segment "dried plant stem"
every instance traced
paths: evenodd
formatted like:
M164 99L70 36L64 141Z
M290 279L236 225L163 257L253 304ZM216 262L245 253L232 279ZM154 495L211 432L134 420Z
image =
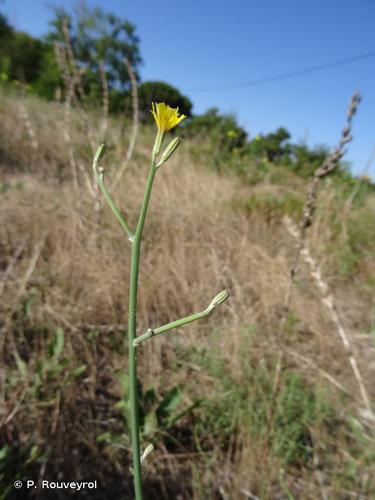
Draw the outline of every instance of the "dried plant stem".
M71 74L73 79L75 80L75 86L77 89L78 94L83 103L85 96L82 84L82 73L77 67L75 60L74 52L69 29L68 23L66 19L64 19L62 25L63 33L65 42L66 50L66 59L68 66L68 74ZM87 123L89 126L89 122L87 119Z
M100 209L99 190L96 183L92 184L89 176L85 168L82 164L77 165L75 158L71 137L71 110L74 102L77 104L76 109L82 120L85 131L90 143L92 151L94 151L95 143L90 125L89 119L82 106L85 97L82 85L82 72L78 69L76 64L67 21L63 20L63 30L65 45L57 43L54 46L56 60L63 78L65 90L64 95L64 134L68 149L69 162L71 169L74 189L78 189L79 184L78 179L78 170L82 173L84 177L86 185L91 196L95 197L95 210L97 214L97 227L99 224L99 213ZM77 97L76 92L78 92L80 100Z
M102 87L102 113L101 140L104 142L106 138L106 134L108 126L109 101L108 84L107 78L105 70L105 66L103 61L101 61L99 67L100 78Z
M68 68L68 66L66 58L66 54L63 46L61 43L55 42L54 47L55 58L57 62L58 67L62 75L63 80L64 82L65 90L69 88L69 84L70 76Z
M346 152L345 147L352 139L351 135L352 121L362 97L358 93L354 93L351 99L347 113L347 119L346 126L343 128L340 140L333 152L328 156L321 166L315 171L313 180L310 186L307 194L301 224L300 222L299 250L296 254L295 260L291 270L291 277L293 277L297 270L300 255L303 248L307 229L311 226L317 205L317 195L319 185L322 179L334 171L337 167L340 160Z
M321 300L326 306L330 313L331 318L335 325L344 346L346 350L354 375L357 380L361 395L366 408L369 414L373 414L370 399L367 391L357 362L354 356L352 346L348 336L343 326L337 313L337 309L334 300L333 296L331 294Z
M78 68L76 62L67 20L63 20L62 26L65 44L65 46L60 46L60 50L63 54L59 61L59 66L63 65L64 83L73 88L72 97L72 103L74 100L77 104L77 111L81 118L93 153L94 152L96 143L90 123L90 121L83 107L83 105L86 99L82 83L82 77L85 70L82 68Z
M79 185L78 180L78 173L72 143L70 130L71 126L71 111L75 90L75 83L74 78L70 75L69 64L66 52L63 46L59 43L55 43L54 46L55 57L63 79L65 88L64 97L64 136L68 151L69 162L71 170L74 188L78 194Z
M21 97L18 102L18 107L22 120L24 123L27 134L29 138L31 147L35 151L39 148L38 143L36 135L31 119L30 115L26 106L25 103Z
M288 349L287 352L288 354L297 359L303 363L307 366L317 371L332 384L332 385L346 394L350 396L349 391L338 381L330 374L324 370L319 367L308 358L305 357L298 353Z
M369 415L373 416L370 400L357 362L353 352L350 340L339 318L333 295L328 293L328 284L323 280L320 269L316 262L312 257L306 242L306 231L311 226L314 214L317 204L317 192L320 180L336 169L339 161L345 153L345 145L352 140L351 133L352 121L361 99L359 94L355 93L352 97L347 114L347 123L342 132L341 139L332 154L328 156L322 166L315 171L313 181L308 191L302 218L299 228L297 228L289 217L284 217L284 222L287 229L297 242L297 250L295 260L292 266L290 274L290 282L292 281L296 272L301 255L310 268L310 274L313 280L323 295L321 300L327 309L343 344L349 359L349 361L358 384L363 402ZM287 299L290 300L290 292Z
M72 147L72 142L70 130L71 122L71 112L72 102L74 94L74 83L72 79L69 83L69 87L66 89L66 93L64 107L64 135L68 150L69 162L70 164L73 182L73 186L78 196L79 187L77 166L76 164L73 146Z
M353 350L349 336L345 330L339 317L333 295L328 291L329 289L327 284L322 277L320 268L312 256L305 241L303 247L299 252L305 262L307 263L310 269L310 274L315 284L322 294L321 301L325 306L329 314L331 319L335 326L347 354L353 373L358 385L362 399L369 416L375 418L373 413L369 396L367 391L356 359ZM301 245L298 229L289 217L285 215L284 223L289 233L298 243L299 249Z
M298 245L292 265L289 272L287 287L284 299L282 316L279 326L278 338L281 344L282 333L283 333L291 298L293 281L297 272L300 256L305 242L307 229L312 225L314 212L316 211L318 187L321 180L336 169L339 161L345 153L345 145L352 140L351 134L352 122L354 116L361 99L359 93L355 93L352 97L349 106L347 114L347 122L342 132L340 140L334 151L330 154L319 168L315 171L313 180L308 190L303 211L303 216L298 229ZM280 349L278 356L282 358L283 354Z
M135 74L131 65L129 61L125 60L131 83L133 116L132 114L132 129L129 142L124 161L118 171L111 186L111 192L113 192L120 181L131 159L133 154L137 136L139 123L139 108L138 97L137 82Z
M306 231L312 225L313 219L317 204L317 196L319 184L323 178L333 172L337 167L340 160L345 153L345 145L352 140L351 133L352 121L361 99L359 93L355 93L352 97L348 108L346 125L343 129L339 143L334 150L314 173L314 178L308 190L303 211L302 220L298 228L293 223L290 218L285 218L284 222L288 230L297 241L297 247L294 260L290 269L286 291L284 299L282 315L279 325L278 339L279 345L279 351L277 363L280 373L284 356L284 352L282 344L282 338L285 324L290 304L292 292L292 287L298 268L300 257L302 254L306 260L306 255L310 255L306 249ZM344 330L342 326L333 303L333 297L329 302L322 300L328 309L331 317L342 340L349 356L350 362L356 379L360 387L362 398L368 412L372 415L371 406L366 389L355 359L351 352L350 345ZM316 265L311 271L311 274L322 293L327 294L327 285L322 279L319 268ZM269 419L272 419L273 411L271 407ZM311 266L313 262L310 258L309 265Z

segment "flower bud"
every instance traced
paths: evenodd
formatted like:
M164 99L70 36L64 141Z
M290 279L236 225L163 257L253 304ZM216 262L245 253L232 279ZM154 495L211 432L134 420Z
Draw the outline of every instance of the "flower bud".
M220 305L227 300L230 295L230 293L228 290L224 290L217 295L214 298L211 302L209 307L215 308L216 307Z
M96 165L103 156L105 152L106 146L104 143L101 143L97 149L97 150L94 157L94 165Z
M175 151L179 145L181 141L180 142L180 138L176 137L169 144L164 151L159 162L158 161L157 167L159 167L169 159Z

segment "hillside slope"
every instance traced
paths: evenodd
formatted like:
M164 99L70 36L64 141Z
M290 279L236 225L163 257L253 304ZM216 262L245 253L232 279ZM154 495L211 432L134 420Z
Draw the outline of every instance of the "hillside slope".
M298 224L308 183L280 167L253 185L223 166L220 175L206 166L211 160L199 153L199 141L184 141L174 158L158 173L142 248L139 332L204 308L223 287L231 290L231 299L210 319L153 340L142 348L139 362L142 393L143 443L154 442L155 450L145 463L146 498L263 498L370 498L375 495L374 427L340 334L309 264L302 258L293 284L288 277L296 254L296 243L283 221L286 214ZM1 489L11 496L13 479L35 478L98 481L98 491L82 492L82 498L111 498L131 495L130 459L125 394L127 390L125 330L130 250L120 228L103 202L97 211L96 193L91 184L92 148L102 140L100 114L88 113L89 123L73 110L32 99L17 99L1 96L0 147L1 189L0 200L1 292ZM374 194L362 195L346 210L349 191L328 180L321 188L314 223L308 234L308 245L334 298L335 312L346 335L370 399L375 402L375 388L371 382L375 374L374 319L375 247ZM154 130L146 127L139 132L135 152L113 195L133 226L144 188ZM109 150L104 162L109 186L125 156L131 125L111 120L106 135ZM44 498L67 498L54 492Z

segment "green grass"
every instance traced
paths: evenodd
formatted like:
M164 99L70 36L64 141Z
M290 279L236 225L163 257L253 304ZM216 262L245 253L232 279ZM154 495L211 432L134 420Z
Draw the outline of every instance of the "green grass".
M301 194L289 191L285 191L281 192L262 192L254 193L244 200L233 200L232 205L235 210L239 210L249 215L255 214L262 217L268 222L281 220L284 215L294 216L292 217L299 219L302 214L302 212L304 201Z
M262 363L249 361L249 350L246 345L250 346L252 334L251 330L241 352L245 353L238 361L240 368L240 379L231 375L226 363L214 349L192 347L185 355L206 371L214 381L212 389L204 399L198 411L199 417L195 425L195 431L203 448L207 445L207 435L225 448L232 433L239 427L255 442L262 442L267 439L272 443L271 453L280 460L284 466L307 466L311 460L311 441L310 428L324 425L324 421L334 416L334 411L321 389L310 386L295 370L287 369L283 372L280 390L274 395L274 386L276 358L271 358ZM269 423L270 414L273 410L272 422Z

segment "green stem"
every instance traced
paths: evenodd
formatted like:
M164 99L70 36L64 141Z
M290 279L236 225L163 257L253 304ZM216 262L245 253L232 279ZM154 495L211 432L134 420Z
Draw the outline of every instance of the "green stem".
M137 379L137 361L136 350L133 346L133 342L136 336L136 319L137 297L138 282L139 262L139 246L134 239L132 246L130 288L128 327L128 363L129 385L129 397L130 419L132 448L135 497L138 500L142 500L143 496L142 491L142 480L140 452L139 417L138 402Z
M129 397L130 417L134 478L135 496L136 500L143 500L140 444L139 413L137 382L137 356L136 347L132 344L136 338L137 302L138 287L139 265L142 235L154 179L156 172L156 151L154 147L151 165L143 201L135 234L132 242L129 302L128 331L128 343L129 361L128 365L129 377ZM160 137L158 133L155 143L160 142Z

